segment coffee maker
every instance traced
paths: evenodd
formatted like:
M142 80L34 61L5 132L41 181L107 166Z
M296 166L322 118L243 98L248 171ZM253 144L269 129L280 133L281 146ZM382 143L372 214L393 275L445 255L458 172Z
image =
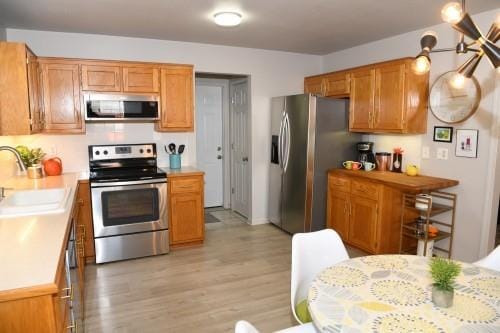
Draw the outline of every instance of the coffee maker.
M367 162L376 163L376 160L372 150L373 150L373 147L374 143L372 142L358 142L357 144L358 156L358 161L361 162Z

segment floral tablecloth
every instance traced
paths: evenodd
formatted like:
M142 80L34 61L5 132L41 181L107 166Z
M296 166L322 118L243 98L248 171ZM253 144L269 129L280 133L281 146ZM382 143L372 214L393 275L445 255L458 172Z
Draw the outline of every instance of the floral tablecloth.
M434 306L431 300L432 283L429 271L429 259L425 257L402 255L380 255L356 258L342 262L326 269L318 275L311 285L308 296L308 306L315 325L323 332L335 333L339 332L348 333L373 332L386 333L402 333L406 332L439 333L449 332L460 333L487 333L500 332L500 273L461 262L462 270L456 281L454 300L453 306L447 309Z

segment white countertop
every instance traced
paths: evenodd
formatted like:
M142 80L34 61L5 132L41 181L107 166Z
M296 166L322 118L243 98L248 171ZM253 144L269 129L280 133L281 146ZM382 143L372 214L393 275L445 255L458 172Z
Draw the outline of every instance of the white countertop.
M29 287L54 283L63 243L68 225L72 206L76 192L77 184L80 177L79 173L69 173L59 176L47 177L35 180L17 176L10 179L1 186L17 189L42 189L62 187L71 187L71 193L66 205L64 213L10 218L0 218L0 293L8 290Z

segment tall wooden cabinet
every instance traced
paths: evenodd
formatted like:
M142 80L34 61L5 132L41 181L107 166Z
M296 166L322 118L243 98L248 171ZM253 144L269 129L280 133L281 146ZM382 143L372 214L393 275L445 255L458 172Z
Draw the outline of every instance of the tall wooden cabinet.
M202 173L196 174L180 174L172 176L168 173L168 193L169 229L170 245L174 248L178 246L196 244L202 243L204 239L204 182Z
M194 131L193 80L193 67L188 65L168 65L161 68L160 81L161 119L157 122L155 127L157 131Z
M80 92L80 80L79 65L72 61L40 59L42 75L42 86L44 106L45 121L44 126L44 132L49 133L85 133L85 128L84 118L82 114L82 106Z
M25 135L39 133L43 126L43 113L42 100L40 86L40 71L37 57L25 44L21 43L0 42L0 135Z
M403 58L341 71L305 78L304 85L305 92L315 93L329 97L350 97L350 109L349 130L353 132L380 133L426 133L428 88L429 74L417 75L411 69L412 58Z

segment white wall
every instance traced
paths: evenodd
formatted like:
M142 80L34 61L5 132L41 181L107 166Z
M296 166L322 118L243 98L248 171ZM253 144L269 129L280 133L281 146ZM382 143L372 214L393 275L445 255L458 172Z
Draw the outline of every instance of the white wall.
M481 87L483 96L477 113L465 122L453 125L454 129L479 129L479 150L477 159L455 157L455 137L452 144L432 142L433 126L448 126L437 120L429 110L427 134L414 136L380 135L369 135L367 138L375 142L375 151L388 150L396 146L401 146L406 150L405 161L420 165L424 174L460 180L460 185L449 190L458 194L458 202L453 257L468 261L476 260L480 254L481 230L487 226L487 209L483 205L487 183L493 181L486 178L490 155L490 145L493 135L498 136L498 130L494 135L490 129L494 113L500 113L499 107L494 107L495 80L500 78L491 67L487 60L483 60L475 73ZM404 34L326 55L323 59L323 72L347 68L402 57L413 56L419 52L419 42L421 34L428 29L438 32L438 48L455 47L457 40L457 35L447 23L435 26ZM441 73L455 69L471 55L458 56L453 52L432 54L432 67L430 75L431 84ZM472 16L482 31L486 32L497 15L498 9ZM449 159L445 161L436 159L436 149L439 147L449 148ZM431 150L431 159L421 160L421 146L429 146Z
M44 56L71 57L164 62L195 64L195 71L251 75L252 179L252 220L261 221L267 217L267 197L270 118L270 98L274 96L298 93L303 91L303 77L321 72L321 56L315 56L282 52L203 44L97 35L7 29L7 40L26 42L37 55ZM87 135L50 136L40 135L25 137L0 137L0 144L5 143L16 144L27 141L34 146L40 146L47 150L55 145L68 171L78 171L87 168L87 144L99 143L151 141L164 145L172 141L188 144L182 164L195 164L195 133L174 134L156 133L150 123L140 125L87 125ZM160 162L166 164L166 154L160 152ZM5 167L5 161L1 168L12 170L12 163Z
M7 39L6 30L0 22L0 41L3 41Z

